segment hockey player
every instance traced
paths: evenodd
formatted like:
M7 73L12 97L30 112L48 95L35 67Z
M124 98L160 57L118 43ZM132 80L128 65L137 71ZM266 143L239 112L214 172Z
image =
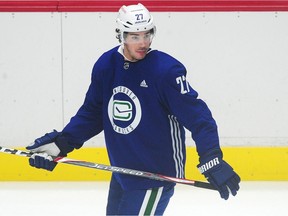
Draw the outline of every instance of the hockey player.
M149 48L157 30L153 18L147 9L141 4L121 7L116 21L118 26L116 30L120 45L104 53L96 62L93 68L91 82L83 104L75 115L61 132L53 131L37 139L27 149L36 153L29 160L31 166L52 171L56 165L48 155L65 156L74 149L78 149L88 140L104 130L106 145L111 165L162 174L168 176L183 178L186 154L185 149L185 134L184 127L191 131L193 140L195 141L200 162L198 168L211 184L217 188L222 198L228 199L230 193L235 196L239 188L240 178L223 159L223 155L219 145L217 127L208 107L198 96L197 92L190 86L186 78L186 69L178 60L163 52ZM107 207L106 211L107 215L162 215L166 208L174 192L174 183L153 180L120 174L113 174L110 184Z

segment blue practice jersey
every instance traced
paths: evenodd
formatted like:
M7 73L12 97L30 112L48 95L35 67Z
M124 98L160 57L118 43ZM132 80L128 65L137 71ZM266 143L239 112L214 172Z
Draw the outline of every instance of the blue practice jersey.
M184 127L191 131L199 155L203 155L208 149L219 148L219 141L217 127L209 109L203 101L197 98L197 92L191 88L186 79L186 69L179 61L165 53L155 50L150 50L144 59L134 62L126 61L120 51L122 47L115 47L102 55L94 65L92 74L91 83L84 102L80 109L63 130L63 134L74 148L80 148L86 141L104 130L106 145L111 165L161 174L174 177L183 178L186 154L185 147L185 134ZM120 174L114 175L124 189L144 189L162 186L168 183L138 177Z

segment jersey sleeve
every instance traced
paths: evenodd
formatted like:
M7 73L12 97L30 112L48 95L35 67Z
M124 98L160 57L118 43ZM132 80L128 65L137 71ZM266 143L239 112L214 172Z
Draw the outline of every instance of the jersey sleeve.
M75 116L71 118L70 122L66 125L62 132L62 138L64 136L69 145L75 148L80 148L83 144L83 143L99 133L103 130L103 123L102 106L103 100L102 95L102 87L101 76L102 72L101 67L99 67L100 62L96 62L93 68L90 86L89 87L83 104L78 111Z
M162 99L164 104L169 112L176 117L180 124L181 124L192 133L192 137L195 142L198 154L201 156L210 149L219 148L219 140L216 122L213 118L211 112L208 107L204 101L198 98L198 94L190 85L187 80L186 75L186 70L184 66L179 63L169 68L167 73L164 73L161 78L160 89Z

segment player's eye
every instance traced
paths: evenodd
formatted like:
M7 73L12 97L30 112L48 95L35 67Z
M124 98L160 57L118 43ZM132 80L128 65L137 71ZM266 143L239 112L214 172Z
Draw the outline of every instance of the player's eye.
M132 40L136 42L140 40L140 37L137 35L132 35L131 37L131 41Z

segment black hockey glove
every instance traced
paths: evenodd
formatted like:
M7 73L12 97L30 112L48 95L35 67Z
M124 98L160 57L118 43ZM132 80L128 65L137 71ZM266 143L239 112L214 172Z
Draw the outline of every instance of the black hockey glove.
M53 170L57 164L58 163L54 162L51 156L66 156L67 152L63 151L63 147L61 148L62 143L61 142L61 138L59 141L59 135L60 137L61 133L54 130L53 132L47 133L43 136L39 138L36 139L33 143L26 147L27 150L29 150L34 153L29 159L29 164L33 167L45 169L49 171Z
M200 157L200 163L197 167L199 170L214 187L216 187L220 194L221 198L225 199L226 201L229 197L229 193L231 192L233 196L235 196L240 187L239 188L240 178L236 172L234 172L232 167L222 159L223 157L222 151L220 149L216 149L208 152L204 155Z

